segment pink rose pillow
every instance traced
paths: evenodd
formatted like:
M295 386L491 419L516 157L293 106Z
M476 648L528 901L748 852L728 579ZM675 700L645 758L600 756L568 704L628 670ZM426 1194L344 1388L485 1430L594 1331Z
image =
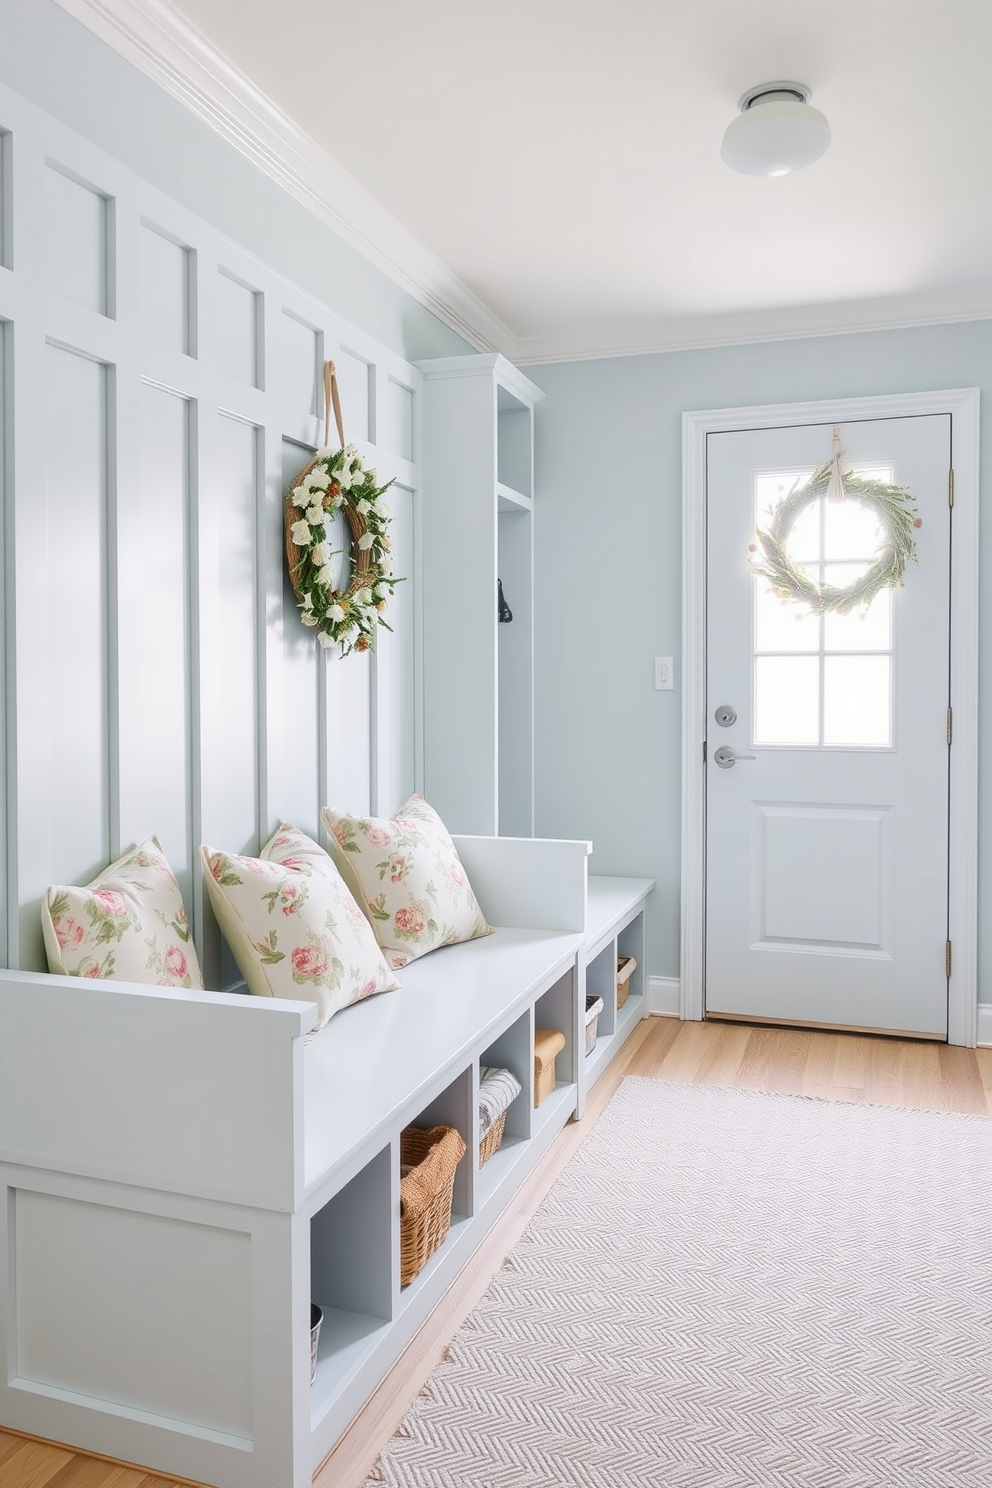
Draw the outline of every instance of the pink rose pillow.
M230 854L201 846L206 885L214 913L252 994L316 1002L320 1028L341 1008L378 992L398 989L399 984L387 966L366 921L328 854L316 843L294 827L283 824L256 858Z
M399 968L432 949L492 934L469 883L452 840L438 814L418 795L413 795L392 820L355 817L325 807L322 814L330 836L332 855L352 893L362 906L391 967Z
M179 887L156 838L151 837L107 867L89 886L52 886L42 900L42 923L49 969L54 973L202 990L203 982Z

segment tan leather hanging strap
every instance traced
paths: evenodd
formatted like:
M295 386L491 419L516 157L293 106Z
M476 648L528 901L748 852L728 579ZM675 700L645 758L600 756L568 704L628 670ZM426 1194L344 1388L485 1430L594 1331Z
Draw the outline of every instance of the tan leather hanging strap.
M340 447L344 448L345 442L342 413L341 409L335 365L331 359L324 362L325 435L324 433L324 444L329 446L331 409L333 410Z

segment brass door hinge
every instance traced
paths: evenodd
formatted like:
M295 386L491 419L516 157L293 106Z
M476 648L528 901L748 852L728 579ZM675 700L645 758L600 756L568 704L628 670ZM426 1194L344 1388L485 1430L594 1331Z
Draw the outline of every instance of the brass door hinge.
M951 976L952 960L952 943L948 939L945 944L945 975L948 980Z
M949 706L947 710L946 731L946 736L947 744L951 745L952 741L953 727L953 710Z
M952 508L954 504L954 471L952 467L948 474L948 505Z

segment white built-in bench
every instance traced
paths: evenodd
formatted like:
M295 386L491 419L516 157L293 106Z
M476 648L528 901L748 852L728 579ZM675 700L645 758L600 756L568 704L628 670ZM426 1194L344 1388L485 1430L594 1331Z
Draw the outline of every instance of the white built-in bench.
M306 1488L314 1471L571 1116L581 1113L587 1091L645 1013L645 916L650 880L587 878L587 843L457 837L460 855L495 935L427 955L401 971L402 989L345 1009L314 1037L312 1005L0 971L0 1171L6 1188L0 1273L9 1279L0 1316L0 1424L227 1488ZM451 1231L442 1248L407 1288L399 1285L399 1135L405 1125L456 1125L468 1146L456 1177ZM524 1088L509 1110L502 1148L479 1169L477 1098L480 1062L513 1068ZM534 1026L564 1031L555 1091L533 1108ZM584 997L586 986L605 1000L596 1047L584 1054ZM639 961L627 1005L616 1010L615 971L618 951ZM309 1380L310 1299L324 1309L316 1382Z

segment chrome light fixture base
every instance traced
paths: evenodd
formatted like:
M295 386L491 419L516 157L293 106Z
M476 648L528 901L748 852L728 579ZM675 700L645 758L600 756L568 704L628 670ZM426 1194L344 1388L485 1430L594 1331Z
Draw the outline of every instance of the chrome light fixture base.
M810 165L825 152L831 141L829 124L824 115L810 104L811 91L806 85L793 81L777 81L762 84L747 90L739 101L740 113L726 129L721 152L724 163L742 174L764 176L786 175Z

